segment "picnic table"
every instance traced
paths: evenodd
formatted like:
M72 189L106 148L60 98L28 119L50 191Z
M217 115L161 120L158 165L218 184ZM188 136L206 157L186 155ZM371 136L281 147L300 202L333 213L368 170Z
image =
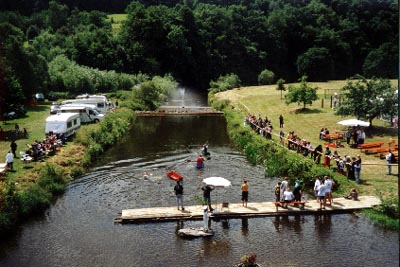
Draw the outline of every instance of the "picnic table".
M385 142L373 142L369 143L359 144L358 147L360 150L361 151L368 149L381 147L384 143Z
M334 131L333 133L327 134L323 137L323 140L330 142L334 140L343 139L344 139L344 134L342 132L338 131Z

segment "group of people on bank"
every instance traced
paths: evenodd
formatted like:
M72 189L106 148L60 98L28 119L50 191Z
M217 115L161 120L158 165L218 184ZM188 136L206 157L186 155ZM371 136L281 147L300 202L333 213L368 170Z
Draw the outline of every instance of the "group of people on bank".
M340 157L337 150L333 151L332 152L330 144L325 144L325 150L322 143L315 147L311 144L311 142L299 137L294 131L289 131L286 137L284 132L281 129L279 135L281 145L285 145L285 140L287 143L287 148L295 151L304 156L310 156L317 164L321 164L321 160L324 167L329 168L333 167L336 171L350 179L360 183L361 163L361 159L360 155L354 156L345 155ZM253 115L249 114L245 117L244 125L250 125L251 128L258 133L263 134L263 136L266 131L270 137L273 129L271 122L268 118L262 119L261 114L257 117ZM349 146L352 139L354 144L358 145L364 143L365 139L365 133L363 127L357 126L348 128L345 134L346 141ZM329 130L326 127L321 129L319 138L323 140L325 136L329 134ZM279 118L280 123L280 127L283 127L283 118L281 114ZM340 141L332 145L332 147L341 147ZM265 125L271 125L271 128L266 128ZM391 174L391 169L387 171Z
M31 145L27 145L27 149L20 152L21 160L25 162L38 161L42 159L46 156L50 156L55 154L59 150L63 143L62 137L53 134L46 137L46 138L41 141L35 140ZM14 167L13 164L15 159L19 158L17 154L17 150L18 146L15 140L12 140L10 144L10 149L5 157L8 170L13 171Z

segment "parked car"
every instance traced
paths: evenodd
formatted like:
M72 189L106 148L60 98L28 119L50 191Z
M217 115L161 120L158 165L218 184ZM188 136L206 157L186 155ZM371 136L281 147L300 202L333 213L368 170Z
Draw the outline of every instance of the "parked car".
M37 93L36 92L35 97L36 102L44 102L45 98L43 93Z
M22 117L26 114L26 111L24 106L19 104L11 104L6 108L6 112L3 115L6 120L10 120Z

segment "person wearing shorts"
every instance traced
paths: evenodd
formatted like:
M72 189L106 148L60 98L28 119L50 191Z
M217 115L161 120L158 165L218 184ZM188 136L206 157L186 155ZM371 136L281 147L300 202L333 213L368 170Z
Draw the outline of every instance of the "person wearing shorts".
M242 187L241 185L242 195L241 201L242 199L242 205L243 207L247 207L248 197L249 191L249 187L248 183L246 179L244 179L243 182Z

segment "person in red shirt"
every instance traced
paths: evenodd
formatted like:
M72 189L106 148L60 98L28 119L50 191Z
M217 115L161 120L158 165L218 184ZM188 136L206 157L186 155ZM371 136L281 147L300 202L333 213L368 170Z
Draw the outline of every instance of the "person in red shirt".
M204 168L204 162L205 160L201 155L197 158L196 163L196 168L199 169Z

